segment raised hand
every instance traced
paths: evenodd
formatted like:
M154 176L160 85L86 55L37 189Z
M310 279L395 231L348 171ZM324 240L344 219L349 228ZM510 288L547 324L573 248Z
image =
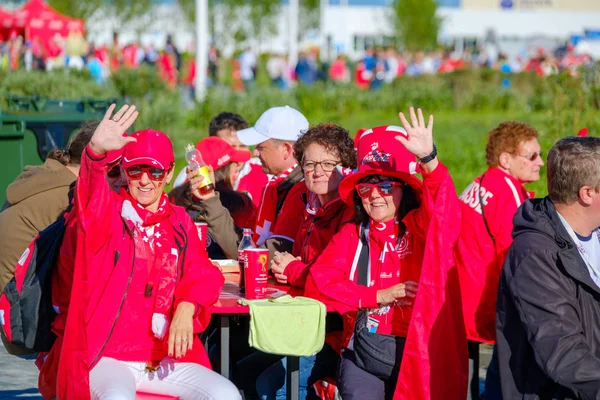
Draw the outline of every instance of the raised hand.
M90 141L90 145L94 153L99 154L103 154L109 151L121 149L127 144L131 142L136 142L135 138L127 136L123 137L123 133L135 122L139 114L134 106L125 105L111 118L112 113L117 105L112 104L108 109L105 115L95 131Z
M398 113L403 126L407 133L407 138L401 135L395 136L395 139L402 143L406 148L409 151L417 157L422 158L430 154L433 150L433 139L432 135L433 127L433 115L429 115L429 120L426 126L422 111L420 108L417 110L418 118L413 107L410 107L410 116L412 124L408 122L406 118L402 112Z

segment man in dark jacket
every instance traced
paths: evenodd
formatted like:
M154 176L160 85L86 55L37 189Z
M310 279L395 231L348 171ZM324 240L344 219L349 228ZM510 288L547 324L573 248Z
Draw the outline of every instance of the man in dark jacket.
M547 162L549 196L543 199L527 200L518 211L514 219L514 241L503 267L497 307L497 342L503 398L508 399L569 399L573 398L600 399L600 229L600 137L568 137L557 142L550 151Z

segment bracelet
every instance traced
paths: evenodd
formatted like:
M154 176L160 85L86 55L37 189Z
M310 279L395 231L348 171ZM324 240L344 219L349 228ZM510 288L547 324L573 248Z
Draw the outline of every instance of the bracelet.
M434 143L432 152L428 155L422 158L418 158L418 160L421 164L425 164L431 161L436 158L437 154L437 149L435 145Z

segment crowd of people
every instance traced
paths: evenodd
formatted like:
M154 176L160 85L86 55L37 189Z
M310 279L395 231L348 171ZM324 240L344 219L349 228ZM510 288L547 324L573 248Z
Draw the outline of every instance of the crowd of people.
M536 48L534 53L528 56L509 57L494 47L485 46L461 52L444 50L424 52L399 52L392 47L386 48L366 48L363 56L353 62L342 54L338 55L332 60L326 62L320 58L318 49L309 49L300 53L296 65L289 65L287 56L283 54L269 54L265 68L273 86L283 89L287 89L296 84L311 85L318 81L324 81L345 84L352 83L363 89L376 89L403 76L416 76L448 73L463 69L487 68L501 71L506 74L524 72L532 72L542 77L555 74L562 70L567 71L571 74L577 74L580 67L588 65L594 61L587 50L578 50L570 43L565 46L549 51L542 47ZM257 58L251 48L246 48L235 61L244 88L252 90L256 78Z
M317 48L310 48L300 52L296 65L289 64L286 54L273 53L266 56L266 64L262 67L258 56L251 47L245 48L238 56L231 58L231 80L233 89L251 91L255 86L258 69L263 67L273 86L286 89L298 84L311 85L318 81L324 81L342 84L352 83L361 88L375 89L400 77L448 73L459 69L490 68L506 73L533 72L540 76L546 76L565 70L575 75L578 69L595 61L586 49L582 50L569 43L551 51L539 46L527 56L509 57L495 46L481 46L460 52L449 50L410 52L399 52L394 48L366 48L363 56L356 60L351 60L341 53L331 60L322 59ZM112 73L121 68L137 68L143 64L155 67L164 81L171 87L178 85L193 87L196 76L195 58L182 56L186 51L179 50L169 35L162 50L151 44L142 45L138 42L121 43L117 33L109 45L96 46L87 40L79 33L73 32L66 38L57 35L42 44L38 37L26 41L14 31L7 39L0 36L0 69L11 70L22 68L29 70L51 70L55 68L88 69L96 81L101 83ZM211 84L217 84L224 79L222 72L225 61L217 47L210 46L208 56L207 81Z
M14 32L7 38L3 38L0 34L0 70L10 71L19 69L45 71L63 68L80 70L84 69L88 70L96 82L100 84L104 82L110 74L121 68L138 68L143 65L155 67L164 81L173 87L179 83L190 85L193 81L195 72L193 63L185 65L181 54L170 35L167 39L163 49L158 49L154 44L142 45L138 42L134 42L124 45L120 44L118 34L113 35L113 42L109 45L96 46L93 42L89 42L78 32L73 32L66 37L56 35L43 43L38 37L28 40ZM211 58L210 70L214 72L215 49L211 48Z
M270 273L277 282L328 305L325 345L316 355L300 358L300 398L385 399L479 399L477 346L482 343L495 344L485 384L485 398L598 398L600 394L600 330L600 138L582 135L564 137L551 148L547 159L548 197L536 199L524 186L539 179L544 160L535 127L507 120L489 132L485 153L488 168L458 196L448 169L437 156L433 133L434 120L419 109L399 114L400 124L362 129L353 137L339 124L311 124L300 111L285 105L266 110L252 127L239 114L224 112L212 118L208 136L197 143L215 185L212 190L199 190L206 179L188 167L175 172L175 151L167 134L147 128L125 135L139 114L135 107L126 105L116 112L113 104L101 121L85 124L63 150L53 151L43 165L28 167L7 189L7 201L0 215L0 286L14 280L15 266L28 257L21 254L35 236L59 218L64 218L65 231L51 282L52 302L56 314L51 328L57 338L49 352L37 353L40 392L46 399L134 399L137 391L188 399L286 399L286 359L247 347L248 326L241 322L232 328L231 381L213 371L215 343L199 334L213 329L210 312L224 285L223 274L211 260L236 259L243 228L252 229L254 243L269 250ZM193 222L206 222L209 236L204 249ZM13 346L2 329L2 340L13 355L19 352Z

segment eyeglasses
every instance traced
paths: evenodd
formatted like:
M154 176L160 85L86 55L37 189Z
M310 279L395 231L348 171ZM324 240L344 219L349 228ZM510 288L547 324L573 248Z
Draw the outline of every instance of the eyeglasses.
M392 196L393 188L402 187L405 185L403 182L384 181L377 183L360 183L355 186L356 191L361 198L370 198L372 191L376 189L381 196Z
M303 167L304 171L311 172L315 170L317 165L320 165L323 171L326 172L332 172L335 168L336 166L340 164L340 161L327 161L317 162L307 161L303 163Z
M530 155L525 156L525 155L516 154L518 155L516 156L522 157L532 162L536 160L538 157L543 158L543 152L541 151L539 152L535 152Z
M155 181L159 181L163 179L166 174L166 170L160 168L148 166L132 166L128 168L127 167L126 172L127 176L131 179L141 179L141 178L145 172L148 175L149 179Z

